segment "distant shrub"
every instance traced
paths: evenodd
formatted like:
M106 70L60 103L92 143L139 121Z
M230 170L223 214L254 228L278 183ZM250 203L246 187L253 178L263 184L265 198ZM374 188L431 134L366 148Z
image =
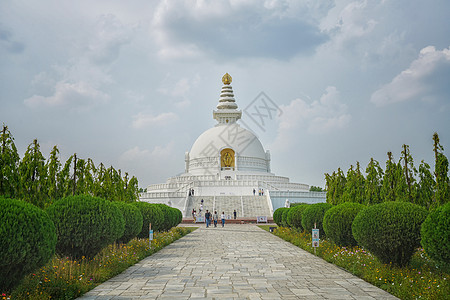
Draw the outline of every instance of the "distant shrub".
M420 206L407 202L386 202L367 207L359 212L353 221L352 230L353 235L358 244L366 249L379 258L382 262L387 264L391 262L396 265L401 266L408 264L416 248L420 246L420 228L427 215L426 209Z
M142 213L140 211L137 207L131 204L123 202L111 202L118 207L122 213L125 223L125 229L123 235L116 240L120 243L124 243L125 244L138 235L142 229L143 219Z
M137 236L139 238L149 238L149 224L151 223L153 231L161 231L163 220L163 213L161 209L158 205L145 202L137 202L133 203L139 210L142 214L143 218L143 223L142 228L140 232Z
M301 204L303 205L298 205L290 208L290 210L288 213L287 220L290 227L293 227L299 230L303 230L303 228L301 224L302 216L303 211L308 207L308 204Z
M0 291L6 291L10 290L14 287L28 274L44 265L51 259L55 252L56 238L56 231L53 223L45 211L29 203L22 201L0 197Z
M179 224L180 223L177 223L178 219L178 215L176 211L180 211L165 204L153 204L159 207L162 213L163 217L162 223L161 224L160 231L168 231L173 227Z
M323 222L323 227L327 237L328 238L337 244L341 246L356 246L357 243L353 236L352 231L352 223L358 212L366 207L362 204L350 202L347 202L333 207L326 211Z
M74 258L80 258L83 256L90 258L96 255L99 251L119 238L123 235L125 228L125 221L120 209L109 201L104 199L87 195L76 195L67 197L59 200L47 208L47 212L55 224L58 238L56 249L57 253Z
M297 206L306 205L309 203L297 202L295 203L290 203L290 208L296 207Z
M273 220L279 227L283 226L282 221L282 216L284 211L288 210L288 208L283 207L279 207L281 208L276 209L273 214Z
M421 243L423 246L425 251L432 259L445 264L450 265L450 203L441 206L430 212L421 227L421 237L422 235Z
M328 203L317 203L308 206L302 213L302 226L305 231L311 232L314 227L314 224L316 224L316 228L319 229L319 233L321 237L327 236L323 230L323 219L326 211L332 207L332 205Z

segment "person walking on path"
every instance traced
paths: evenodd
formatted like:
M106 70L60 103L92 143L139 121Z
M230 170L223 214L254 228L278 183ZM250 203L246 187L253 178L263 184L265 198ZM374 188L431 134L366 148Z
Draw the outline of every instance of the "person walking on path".
M237 215L236 209L235 211L234 209L233 216L234 214L234 219L236 219Z
M207 209L205 215L206 226L208 229L210 222L211 214Z
M212 217L214 225L214 227L217 227L218 217L217 211L214 211L214 213Z
M222 227L224 227L225 221L225 214L223 211L221 215Z
M193 223L196 223L196 212L194 208L193 210L193 214L192 212L193 217L193 221L194 219Z

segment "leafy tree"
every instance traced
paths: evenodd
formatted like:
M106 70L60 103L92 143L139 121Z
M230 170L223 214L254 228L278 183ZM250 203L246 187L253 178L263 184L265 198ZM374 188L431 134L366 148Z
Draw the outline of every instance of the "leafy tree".
M383 171L379 164L380 163L372 158L368 165L366 169L367 176L365 183L365 204L369 205L374 204L380 203L382 202L380 194L382 183L383 175Z
M395 195L396 177L397 165L393 160L392 152L387 152L388 158L388 159L386 163L386 170L383 179L382 188L381 186L380 194L382 201L395 201Z
M126 187L126 193L125 202L134 202L138 200L139 199L139 195L138 180L135 176L132 176Z
M3 128L0 134L0 195L13 198L16 197L19 191L19 180L18 173L19 163L20 159L15 145L13 137L6 125L3 125Z
M60 199L68 196L73 194L73 189L71 189L71 181L70 168L74 157L72 154L66 161L63 168L61 170L58 174L57 176L58 182L58 199Z
M40 146L36 138L28 147L22 160L19 166L19 171L21 191L21 198L39 207L44 208L46 205L47 198L46 183L47 171L45 165L45 159L40 150Z
M435 163L435 179L436 177L435 193L434 206L439 206L444 204L450 201L450 184L448 174L449 167L449 163L447 157L443 154L444 148L439 142L439 137L437 133L434 133L433 138L434 143Z
M396 165L395 176L394 181L395 201L409 201L408 194L408 189L401 162L399 161Z
M321 187L315 186L310 186L310 191L317 192L323 192L323 189Z
M335 204L334 198L335 186L334 182L334 178L336 175L336 174L334 171L331 175L327 173L324 174L326 183L325 184L327 192L326 197L326 202L331 204Z
M48 191L49 200L50 204L59 198L58 185L58 175L61 170L61 163L59 159L59 150L56 145L55 145L50 153L50 155L46 163L45 167L47 171L47 178L46 187Z
M364 200L364 182L365 180L363 175L361 174L359 162L357 162L357 166L354 170L352 164L350 168L347 173L346 181L342 198L342 202L351 202L362 203Z
M332 175L326 174L325 173L326 182L327 194L326 199L327 197L327 203L329 203L333 205L336 205L342 203L342 196L344 192L345 188L346 178L344 174L340 168L339 167L337 172L333 172Z
M407 189L406 194L407 201L414 203L417 196L416 183L415 177L417 173L417 171L414 165L412 156L410 155L409 146L405 144L401 147L403 148L401 155L400 161L402 164L402 171L404 180Z
M422 160L421 164L419 166L418 174L419 178L419 182L418 184L417 191L416 204L423 206L430 209L433 200L435 184L436 184L433 176L430 170L430 166Z

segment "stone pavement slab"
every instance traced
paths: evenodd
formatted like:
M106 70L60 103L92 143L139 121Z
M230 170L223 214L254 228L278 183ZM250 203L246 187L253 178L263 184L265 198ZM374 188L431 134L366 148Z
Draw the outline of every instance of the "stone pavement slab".
M223 227L200 228L133 266L117 276L105 282L78 299L90 300L135 299L301 299L398 299L388 293L321 259L253 225L230 224Z

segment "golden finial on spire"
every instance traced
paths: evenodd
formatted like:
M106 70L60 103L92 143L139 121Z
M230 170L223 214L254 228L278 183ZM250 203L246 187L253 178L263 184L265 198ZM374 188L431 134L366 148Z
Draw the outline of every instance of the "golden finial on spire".
M229 85L232 81L232 77L227 73L222 77L222 81L225 85Z

